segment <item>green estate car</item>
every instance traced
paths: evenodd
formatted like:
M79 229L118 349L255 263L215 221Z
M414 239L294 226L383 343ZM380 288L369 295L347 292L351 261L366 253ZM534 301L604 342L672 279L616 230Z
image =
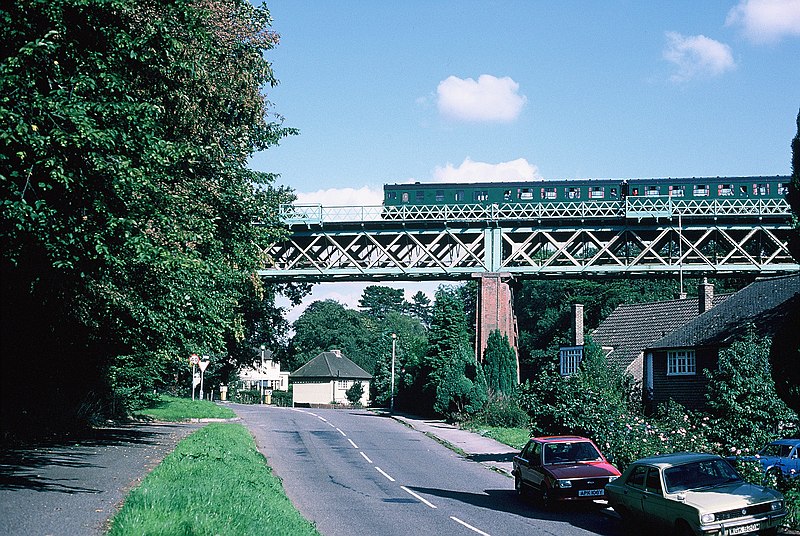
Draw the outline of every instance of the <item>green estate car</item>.
M667 527L671 534L723 536L745 534L776 535L781 521L787 514L784 497L773 489L746 483L728 461L717 455L693 453L679 453L640 459L631 464L620 477L606 485L606 499L626 522L651 522Z

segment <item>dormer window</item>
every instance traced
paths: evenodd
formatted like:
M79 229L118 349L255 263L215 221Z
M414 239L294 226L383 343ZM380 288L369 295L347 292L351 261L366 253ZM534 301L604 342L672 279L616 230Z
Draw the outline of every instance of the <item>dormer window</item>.
M667 352L667 376L696 375L696 360L695 351L686 349L687 350L675 350Z

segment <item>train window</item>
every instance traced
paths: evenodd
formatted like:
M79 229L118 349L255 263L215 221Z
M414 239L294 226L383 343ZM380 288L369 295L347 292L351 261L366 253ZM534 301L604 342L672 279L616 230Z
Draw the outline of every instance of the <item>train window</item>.
M616 198L618 194L617 192L617 188L611 188L610 191L610 195L612 198Z
M552 188L541 188L541 195L542 199L556 199L557 195L557 192L555 187L550 187Z
M639 194L639 190L637 187L633 187L632 189L631 187L631 196L638 196Z
M408 203L408 192L403 192L403 194L402 199L403 203Z
M579 199L580 197L580 188L578 187L566 187L565 190L565 196L569 199Z
M747 193L747 186L745 185L740 185L740 193L744 195L748 194Z
M387 200L396 200L397 198L397 192L391 191L386 193L387 197Z
M658 186L646 186L645 189L645 196L656 196L660 195L660 187Z
M788 195L789 191L789 183L778 183L778 195Z
M465 190L457 190L455 193L455 201L464 201L465 196L464 191Z
M769 195L769 183L762 183L758 184L753 184L753 194L761 196Z
M503 194L503 199L506 201L510 201L512 198L512 191L510 190L505 190Z
M435 200L438 202L443 202L445 198L443 190L436 190L435 196Z
M488 191L482 190L476 190L473 194L475 202L476 201L487 201L489 196L488 195Z
M425 191L416 191L415 196L416 203L417 202L424 202L425 197L424 192Z
M718 184L718 196L734 196L734 186L731 184Z
M518 190L518 198L522 200L529 200L533 199L533 190L530 188L523 188Z
M684 195L684 186L680 185L674 185L669 187L669 196L674 197L683 197Z
M707 185L694 185L693 191L693 195L696 197L704 197L709 195L709 186Z
M603 199L605 195L604 194L604 187L600 186L595 186L593 187L589 187L588 195L590 199Z

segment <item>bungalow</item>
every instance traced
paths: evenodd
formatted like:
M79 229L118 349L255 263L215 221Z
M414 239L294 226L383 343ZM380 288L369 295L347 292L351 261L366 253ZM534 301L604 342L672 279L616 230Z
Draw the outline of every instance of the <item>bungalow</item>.
M771 337L789 330L797 330L798 326L787 325L790 312L800 310L800 274L757 280L728 298L724 302L647 345L644 362L645 392L651 393L653 407L672 399L691 409L704 408L707 380L702 370L717 368L720 349L726 348L743 333L747 326L752 325L758 335Z
M363 393L360 402L365 407L368 403L371 375L342 354L339 350L332 350L327 352L323 352L292 373L290 377L293 388L293 405L307 405L350 404L345 393L355 382L360 382L363 387Z

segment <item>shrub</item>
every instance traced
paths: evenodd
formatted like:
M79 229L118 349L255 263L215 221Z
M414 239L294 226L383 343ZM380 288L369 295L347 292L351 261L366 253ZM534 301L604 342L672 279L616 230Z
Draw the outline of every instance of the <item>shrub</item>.
M517 428L525 428L529 426L530 418L526 412L519 406L515 400L503 397L489 402L481 413L480 412L475 420L492 427Z

